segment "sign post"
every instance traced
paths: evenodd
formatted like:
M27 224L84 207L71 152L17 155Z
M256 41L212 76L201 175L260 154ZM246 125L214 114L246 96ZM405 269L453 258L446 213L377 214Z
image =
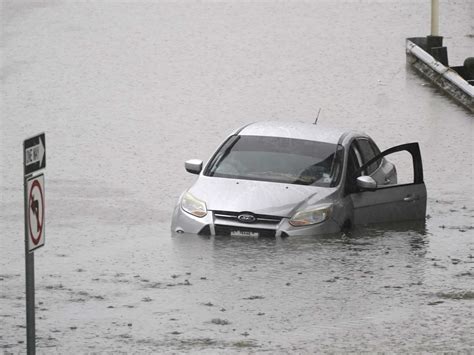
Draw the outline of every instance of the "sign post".
M34 172L45 168L46 164L46 149L45 134L43 133L34 137L27 139L23 142L24 192L25 239L25 270L26 292L27 354L36 354L35 321L35 291L34 268L34 250L44 245L45 239L45 207L44 174L33 176Z

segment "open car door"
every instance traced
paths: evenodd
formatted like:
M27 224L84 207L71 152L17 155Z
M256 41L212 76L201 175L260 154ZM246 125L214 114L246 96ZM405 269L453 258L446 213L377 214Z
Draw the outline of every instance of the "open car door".
M370 164L388 155L403 151L409 152L413 161L413 182L402 184L384 185L376 186L375 182L373 187L369 189L359 188L357 191L350 194L354 209L353 224L358 225L363 225L371 223L380 223L424 219L426 215L426 202L427 196L426 189L423 178L423 172L421 155L418 143L410 143L394 147L386 150L367 162L358 169L353 177L355 179Z

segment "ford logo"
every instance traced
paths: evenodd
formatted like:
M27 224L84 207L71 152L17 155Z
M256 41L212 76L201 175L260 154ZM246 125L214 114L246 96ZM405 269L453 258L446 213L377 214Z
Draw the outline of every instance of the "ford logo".
M238 217L237 217L240 222L247 223L254 223L256 220L255 216L251 214L245 213L241 213L243 214L238 215Z

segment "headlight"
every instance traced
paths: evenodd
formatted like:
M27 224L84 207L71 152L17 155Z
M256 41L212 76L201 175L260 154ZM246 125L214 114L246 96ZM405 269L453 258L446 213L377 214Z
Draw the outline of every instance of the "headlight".
M296 227L301 226L311 225L320 223L324 221L328 218L330 214L332 209L332 205L325 205L323 206L319 206L315 208L308 210L298 212L291 218L289 222L291 225Z
M207 210L205 202L198 199L191 194L192 193L186 192L188 193L185 193L181 201L181 208L186 212L194 216L201 218L207 215Z

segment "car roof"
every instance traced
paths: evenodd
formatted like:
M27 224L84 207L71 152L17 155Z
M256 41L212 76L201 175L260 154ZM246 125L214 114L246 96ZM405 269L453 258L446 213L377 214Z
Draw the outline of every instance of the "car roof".
M322 126L309 123L295 122L285 122L267 121L265 122L258 122L247 125L240 129L241 130L236 133L240 135L259 136L277 137L301 139L337 144L344 133L357 134L356 132L333 128L324 127Z

